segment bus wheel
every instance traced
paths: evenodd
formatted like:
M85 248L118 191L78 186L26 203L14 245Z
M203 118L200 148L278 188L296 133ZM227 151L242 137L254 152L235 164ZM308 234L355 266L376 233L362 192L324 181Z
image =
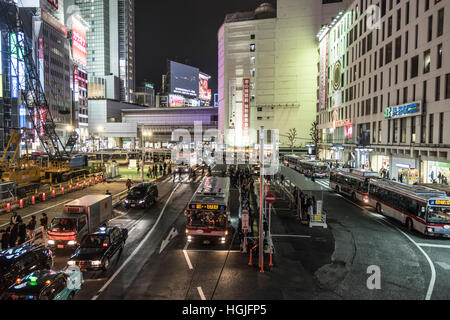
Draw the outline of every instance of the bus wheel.
M412 220L409 218L407 218L405 222L406 227L408 230L409 231L413 231L414 227L413 226Z
M382 214L382 211L381 206L378 202L376 205L376 212L380 214Z

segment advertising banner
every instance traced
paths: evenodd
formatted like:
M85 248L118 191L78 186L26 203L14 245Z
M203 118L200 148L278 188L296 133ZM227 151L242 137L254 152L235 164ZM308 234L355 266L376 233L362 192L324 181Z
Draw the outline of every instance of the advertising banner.
M243 136L248 137L249 133L249 121L250 101L250 79L248 78L244 78L243 81L243 103L242 124L242 132Z
M211 89L208 89L208 82L210 78L209 76L204 75L200 73L199 76L199 99L205 101L211 101L212 97Z
M328 72L328 34L323 37L320 43L320 58L319 91L319 111L325 109L327 104Z
M87 60L86 37L86 28L76 19L72 19L72 55L74 60L82 64L83 66L87 66Z

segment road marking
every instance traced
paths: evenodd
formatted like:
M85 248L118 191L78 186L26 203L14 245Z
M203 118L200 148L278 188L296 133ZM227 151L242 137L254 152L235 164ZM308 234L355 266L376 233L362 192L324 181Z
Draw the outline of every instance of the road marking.
M374 220L381 224L386 223L398 230L401 233L413 243L422 253L424 255L428 262L430 266L431 272L431 277L427 292L425 298L425 300L430 300L432 295L436 278L436 272L435 267L432 261L425 251L424 251L418 243L414 241L411 237L401 230L399 228L388 221L385 221L381 222L380 220Z
M434 244L422 243L418 243L418 245L424 247L428 247L443 248L450 249L450 245L446 245Z
M165 211L165 210L173 195L180 185L179 182L175 187L170 195L161 211L160 215L159 216L151 230L148 232L144 238L127 259L103 286L91 300L97 300L98 296L104 291L117 276L123 269L133 258L139 251L142 247L144 244L152 234L159 222L161 218Z
M187 252L187 248L189 244L189 242L186 242L186 244L183 250L183 253L185 257L185 259L187 263L190 270L193 270L193 267L190 260L189 256Z
M197 287L198 292L201 298L201 300L206 300L206 298L201 287Z
M311 236L307 235L297 235L281 234L272 234L271 237L290 237L307 238L311 238Z
M444 262L436 262L436 264L437 264L441 267L446 270L450 270L450 265Z
M166 239L162 239L164 240L162 241L159 253L161 253L169 243L172 239L178 235L178 231L173 227L170 231Z
M204 249L190 249L185 251L194 252L206 252L223 253L228 253L226 252L235 253L241 253L241 251L239 250L222 250Z

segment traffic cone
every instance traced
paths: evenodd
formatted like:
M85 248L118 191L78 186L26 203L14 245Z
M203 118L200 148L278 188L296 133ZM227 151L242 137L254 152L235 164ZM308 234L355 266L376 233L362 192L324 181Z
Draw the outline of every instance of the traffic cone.
M35 202L35 196L33 195L31 199L32 199L32 203L34 206Z
M22 210L23 206L23 199L20 199L19 202L19 206Z
M272 248L270 251L270 258L269 267L273 267L272 252Z
M253 266L252 262L252 258L253 248L251 248L250 253L249 261L248 266Z
M9 214L11 210L11 204L9 203L8 202L6 206L6 210Z

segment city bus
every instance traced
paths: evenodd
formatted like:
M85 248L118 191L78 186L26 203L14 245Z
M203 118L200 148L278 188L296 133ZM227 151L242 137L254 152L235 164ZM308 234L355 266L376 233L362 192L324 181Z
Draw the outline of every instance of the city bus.
M437 236L450 237L450 199L445 192L415 185L406 185L385 179L379 179L369 181L369 203L379 213L394 219L405 225L409 231L415 230L426 235L433 236Z
M207 244L213 242L224 244L228 241L232 228L229 207L229 201L230 181L229 177L224 177L210 176L204 178L189 202L185 211L185 216L187 217L186 226L186 231L187 241L191 242L195 240L200 240Z
M283 164L287 167L292 168L298 171L299 169L299 161L303 159L301 156L292 154L294 155L285 155L284 157Z
M334 190L338 193L344 194L350 197L354 201L358 200L365 203L369 203L368 191L369 181L373 179L380 179L379 174L376 172L366 170L358 169L352 169L343 168L339 169L332 169L330 172L329 182L330 188Z
M446 192L447 196L450 196L450 187L449 185L441 184L427 183L423 183L425 184L420 184L418 185L426 187L440 191Z
M299 160L298 170L306 176L310 177L319 178L324 178L328 177L329 167L329 166L326 162L315 160Z

